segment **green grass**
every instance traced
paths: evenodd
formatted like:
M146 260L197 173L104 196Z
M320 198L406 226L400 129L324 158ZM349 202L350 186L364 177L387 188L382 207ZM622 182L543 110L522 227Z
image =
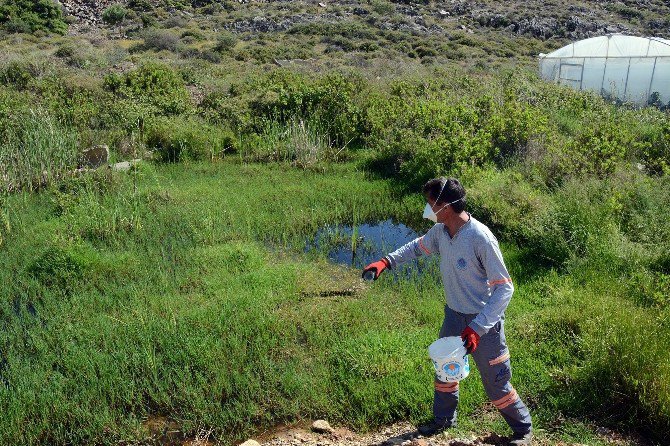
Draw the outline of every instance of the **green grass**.
M425 350L440 328L443 299L441 287L432 275L419 280L380 280L371 285L360 285L359 272L325 262L319 253L306 255L295 249L324 224L373 221L391 216L405 222L421 211L421 198L415 195L393 200L389 182L369 179L353 164L332 164L322 173L275 165L225 163L145 166L126 174L102 175L70 181L59 189L37 195L11 196L6 202L11 228L2 247L0 281L4 298L0 306L2 358L0 397L2 439L28 444L101 443L147 439L149 434L141 422L151 416L172 418L186 435L212 429L213 437L225 443L242 439L265 427L302 418L321 417L359 429L370 429L402 418L418 422L429 418L432 395L432 374ZM666 413L663 377L669 373L661 355L668 351L667 308L652 327L653 345L636 328L653 320L649 310L635 307L621 292L612 293L607 279L584 278L528 265L526 250L506 243L503 247L517 290L507 315L508 338L513 357L514 384L531 406L541 436L598 444L587 422L590 410L605 409L614 384L629 397L643 384L644 398L630 408L648 416ZM507 431L502 421L489 407L476 372L462 385L461 432ZM620 365L636 372L618 377L607 375L615 351ZM337 296L337 290L358 289L353 296ZM559 414L579 420L556 423Z

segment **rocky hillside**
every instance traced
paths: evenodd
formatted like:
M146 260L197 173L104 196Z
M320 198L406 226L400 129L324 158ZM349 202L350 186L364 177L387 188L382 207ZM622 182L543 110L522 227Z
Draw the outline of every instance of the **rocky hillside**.
M152 0L131 2L131 6L165 15L177 14L184 3L208 4L195 11L203 16L218 10L233 12L236 17L225 26L232 31L259 33L286 31L297 24L320 22L330 23L356 19L374 28L424 34L443 34L455 28L474 33L494 32L510 36L521 36L543 40L555 38L564 39L579 39L602 34L619 32L636 35L648 35L669 38L670 34L670 3L662 0L627 0L615 2L602 0L576 1L572 2L553 0L545 1L535 0L502 2L487 0L473 1L455 0L431 2L425 0L416 2L373 0L361 2L316 0L294 1L253 0L182 2ZM75 23L98 26L102 24L101 15L106 8L115 3L129 4L128 0L61 0L64 9Z

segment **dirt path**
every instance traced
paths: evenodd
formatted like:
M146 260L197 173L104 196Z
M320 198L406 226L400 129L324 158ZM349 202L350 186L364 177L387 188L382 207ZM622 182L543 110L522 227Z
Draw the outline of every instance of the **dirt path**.
M447 432L431 438L424 438L418 436L414 426L407 422L400 422L368 434L359 434L343 427L333 427L331 431L321 433L313 431L311 422L305 421L294 425L278 427L266 432L261 433L239 446L445 446L499 446L507 444L507 439L494 433L482 435ZM176 423L161 417L156 417L145 422L145 426L150 433L150 440L148 444L166 446L214 446L215 442L211 440L211 431L203 430L193 438L185 439L180 432ZM543 432L539 432L533 442L534 446L587 446L592 444L618 446L646 446L650 443L634 437L626 437L604 428L594 426L593 431L596 441L587 444L561 441Z
M345 428L334 428L332 433L317 433L306 427L298 427L288 428L257 439L261 446L471 446L495 446L507 444L507 439L494 433L481 436L472 435L466 436L458 436L453 433L449 432L430 438L418 437L414 426L404 421L385 428L379 431L365 435L359 435ZM598 430L599 443L621 446L629 446L641 444L633 440L626 439L606 430ZM584 446L579 443L568 443L547 438L540 434L533 444L537 446Z

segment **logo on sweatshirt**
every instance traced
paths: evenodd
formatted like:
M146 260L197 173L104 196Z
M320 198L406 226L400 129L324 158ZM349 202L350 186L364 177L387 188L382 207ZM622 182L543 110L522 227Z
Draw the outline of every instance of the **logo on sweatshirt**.
M462 270L466 268L467 266L467 261L463 258L462 257L457 260L457 268L460 270Z

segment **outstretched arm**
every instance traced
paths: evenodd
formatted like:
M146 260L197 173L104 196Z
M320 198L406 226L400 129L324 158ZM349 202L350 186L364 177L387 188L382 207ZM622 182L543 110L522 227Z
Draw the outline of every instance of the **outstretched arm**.
M363 276L365 277L366 272L373 270L375 273L374 279L376 280L383 271L387 268L393 269L401 264L421 256L430 255L438 252L439 248L437 237L438 232L443 225L434 225L424 236L419 237L388 254L383 258L366 266L363 271Z
M392 269L402 264L419 257L432 255L439 252L438 231L442 229L443 225L438 224L433 226L424 236L417 238L385 256L389 263L389 267Z

